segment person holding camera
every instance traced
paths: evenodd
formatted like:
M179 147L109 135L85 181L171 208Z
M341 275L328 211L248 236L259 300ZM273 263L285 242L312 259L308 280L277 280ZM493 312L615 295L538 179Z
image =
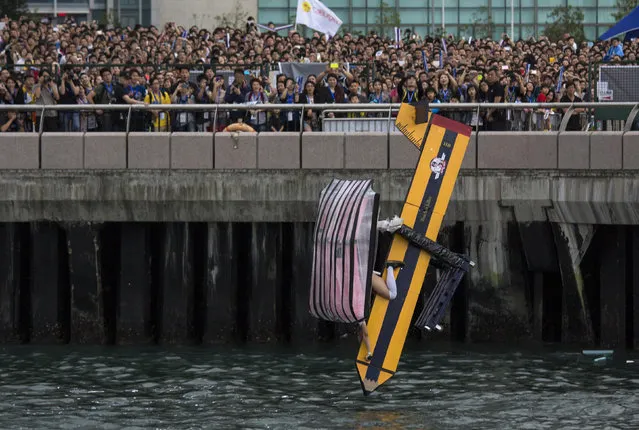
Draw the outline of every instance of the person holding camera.
M60 80L59 89L60 99L58 104L65 105L72 105L77 104L77 98L80 92L78 77L71 71L65 71L62 75ZM66 132L76 132L80 131L80 115L78 111L61 111L60 114L62 130Z
M177 111L173 120L173 131L179 131L183 132L187 131L192 132L196 131L195 118L193 112L185 111ZM195 100L193 88L187 82L182 82L177 85L171 97L172 104L180 104L184 105L189 104L194 104Z
M229 104L244 104L247 96L247 94L251 91L245 80L244 70L240 69L236 69L234 72L234 78L233 82L227 91L223 101ZM240 118L244 118L246 112L240 111L230 111L230 122L232 123L236 122Z
M209 87L209 79L205 73L198 76L198 89L195 95L195 100L196 104L211 104L214 98L214 94ZM201 132L206 131L211 127L211 112L206 111L204 112L196 112L195 115L197 130Z
M0 132L12 132L25 131L20 129L21 125L18 120L16 112L0 110ZM8 88L1 80L0 82L0 105L12 104L13 101Z
M40 73L38 83L34 88L35 104L47 106L55 106L60 99L58 88L49 71L43 68ZM44 114L44 118L41 117L42 113L39 109L36 113L36 118L37 128L42 120L43 124L43 131L51 132L58 131L58 115L57 111L51 110L45 110Z
M263 90L261 81L254 77L251 81L251 92L247 94L245 102L253 105L264 104L268 104L268 98ZM265 111L261 110L251 110L247 112L247 123L255 130L259 132L267 130L267 116Z

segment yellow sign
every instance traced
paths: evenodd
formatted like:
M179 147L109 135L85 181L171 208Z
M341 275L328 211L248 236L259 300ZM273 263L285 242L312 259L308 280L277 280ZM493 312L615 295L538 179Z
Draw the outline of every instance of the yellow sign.
M308 1L304 1L302 4L302 8L304 12L310 12L312 8L310 3Z
M396 119L396 128L404 134L418 149L421 148L426 132L430 118L430 112L428 112L428 117L422 119L426 121L417 125L417 110L416 106L406 103L402 103Z

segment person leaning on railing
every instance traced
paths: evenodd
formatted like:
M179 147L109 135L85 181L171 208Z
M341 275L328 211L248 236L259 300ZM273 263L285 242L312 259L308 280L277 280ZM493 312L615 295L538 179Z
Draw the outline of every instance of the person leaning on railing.
M504 89L500 82L498 69L496 67L492 67L488 72L486 76L486 81L488 85L488 89L486 95L486 101L489 103L504 103ZM506 117L503 110L493 109L489 109L486 115L487 130L492 131L506 131Z
M172 131L193 132L196 128L193 112L185 111L177 111L171 122L172 126ZM187 83L181 82L176 86L175 90L171 96L171 100L172 104L182 104L180 105L194 104L195 100L193 88Z
M65 70L62 74L59 85L59 93L60 97L59 104L64 105L73 105L77 104L77 100L80 90L80 83L76 74L71 70ZM61 122L62 130L66 132L75 132L80 131L80 114L76 111L63 111L59 114Z
M15 132L24 131L20 126L16 112L0 110L0 132ZM9 92L4 83L0 82L0 105L8 105L12 104L12 98Z
M578 97L575 93L575 83L572 81L570 81L565 83L565 93L560 100L561 103L581 103L582 99ZM582 127L581 128L580 114L586 110L582 108L578 108L573 111L571 116L568 121L566 128L567 131L581 131ZM563 109L564 114L568 111L568 107Z
M326 78L327 86L322 87L316 91L317 95L317 103L321 104L346 103L345 92L342 86L338 84L338 78L336 74L330 72ZM326 117L335 117L335 114L333 112L329 112Z
M245 79L244 71L241 69L236 69L234 72L233 82L232 83L226 92L224 99L225 103L232 104L243 104L246 99L246 95L250 92L250 88ZM236 122L238 118L244 118L245 111L235 110L230 112L229 116L230 120L230 123Z
M146 104L153 105L171 105L171 99L168 93L161 88L160 79L156 77L151 80L151 87L144 100ZM151 112L151 130L155 132L168 132L170 119L169 112L164 111L157 109L153 109Z
M315 131L319 131L320 126L319 125L318 112L311 109L307 109L304 114L304 131L307 132ZM304 86L304 93L300 97L300 103L307 104L315 104L315 82L311 80L307 80Z
M202 74L197 77L198 88L195 94L195 100L196 104L211 104L214 96L209 86L209 79L206 74ZM197 130L201 132L206 131L210 127L211 113L207 111L195 112L195 119Z
M48 70L44 69L40 71L38 83L34 88L35 104L47 106L55 106L60 99L57 83L52 79L51 74ZM38 127L41 120L43 123L43 130L47 132L54 132L59 130L58 123L58 113L54 110L45 110L43 115L39 109L36 112Z
M292 78L287 78L286 81L284 90L280 94L280 103L285 104L296 104L300 103L300 98L299 87ZM300 131L299 128L300 114L295 108L281 113L282 121L285 127L285 131Z
M88 101L92 104L106 105L113 104L124 104L123 95L124 97L124 89L118 82L113 80L113 76L109 68L103 68L100 73L102 82L95 87L87 96ZM96 110L100 131L121 131L124 129L119 112Z
M264 91L260 79L254 78L250 81L251 91L246 96L245 102L250 105L268 104L268 97ZM247 111L245 122L255 130L255 131L262 132L267 130L267 115L265 111L256 109L252 109Z

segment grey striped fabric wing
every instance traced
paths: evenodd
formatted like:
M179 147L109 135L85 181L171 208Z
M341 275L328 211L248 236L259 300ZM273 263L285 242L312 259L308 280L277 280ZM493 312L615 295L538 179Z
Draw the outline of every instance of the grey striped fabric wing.
M374 263L377 220L379 197L372 189L372 180L333 180L321 193L315 231L310 300L310 313L321 320L350 323L361 321L367 316L370 304L371 277Z

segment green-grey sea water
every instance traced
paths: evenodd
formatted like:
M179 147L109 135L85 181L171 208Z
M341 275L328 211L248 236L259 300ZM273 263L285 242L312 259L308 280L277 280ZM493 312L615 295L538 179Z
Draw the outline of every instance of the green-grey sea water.
M326 347L303 351L271 348L237 348L217 346L190 348L98 348L16 346L0 348L0 428L7 429L338 429L639 429L639 365L620 360L601 366L577 353L463 350L408 348L405 352L398 372L392 380L371 396L363 397L355 371L353 358L356 348Z

